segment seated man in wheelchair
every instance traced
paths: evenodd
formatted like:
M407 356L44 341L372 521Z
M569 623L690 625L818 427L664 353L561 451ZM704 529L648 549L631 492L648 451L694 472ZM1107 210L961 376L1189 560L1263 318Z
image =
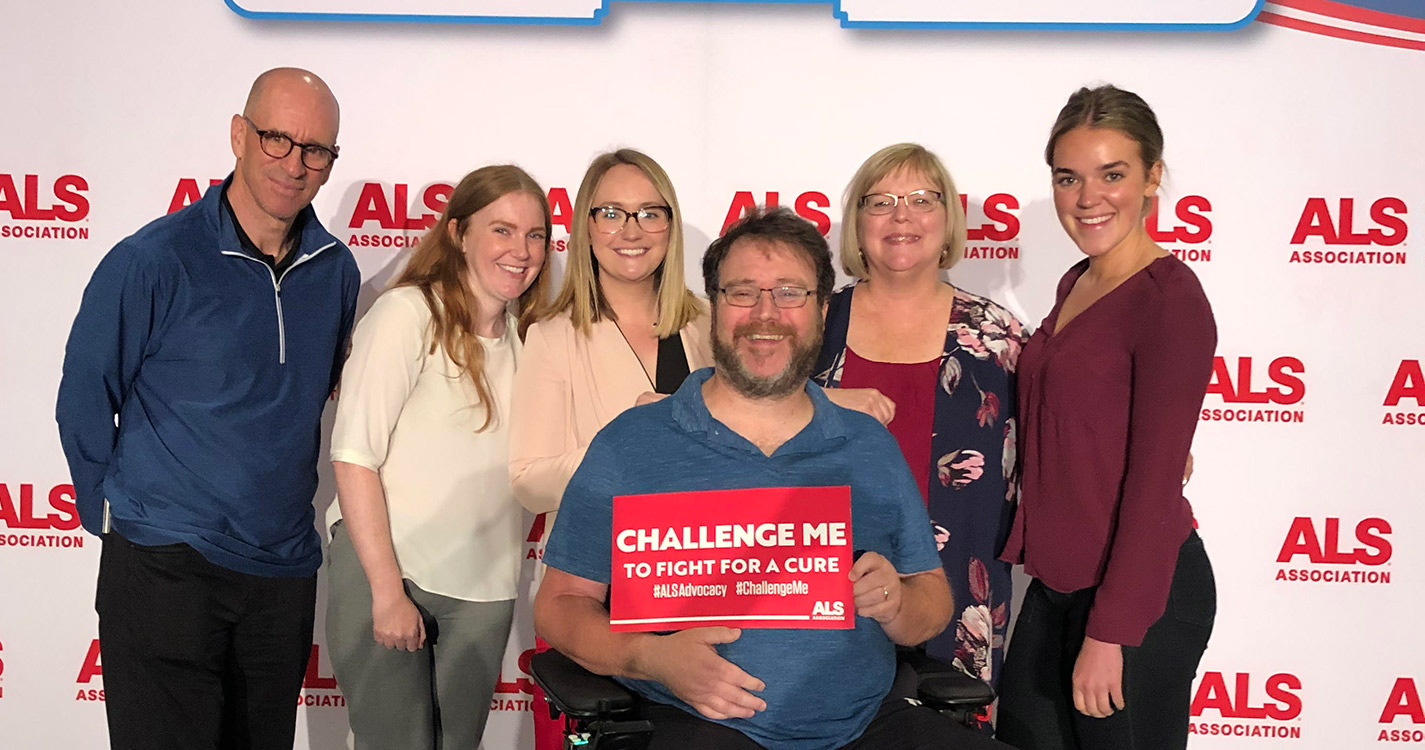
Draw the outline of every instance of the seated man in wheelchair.
M1006 747L893 693L897 645L918 645L946 628L954 610L924 506L893 437L873 418L835 406L808 379L821 343L822 315L834 281L828 245L814 227L784 208L749 216L711 245L702 264L711 306L715 368L692 373L679 391L662 401L627 411L598 434L568 486L543 559L548 567L534 604L535 628L551 645L594 673L612 676L643 699L643 717L654 725L650 748L810 749L815 748L999 748ZM856 616L853 630L698 627L667 634L612 632L605 600L611 578L612 505L614 496L697 490L843 485L851 487L851 537L861 554L849 570Z

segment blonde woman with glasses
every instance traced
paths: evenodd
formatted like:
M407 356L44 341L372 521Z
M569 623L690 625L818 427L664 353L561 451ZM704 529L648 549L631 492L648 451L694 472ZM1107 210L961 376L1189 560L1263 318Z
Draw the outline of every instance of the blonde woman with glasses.
M995 682L1000 667L1011 598L1010 566L996 559L1011 519L1015 482L1014 372L1027 334L1016 317L995 302L950 285L941 276L962 258L966 234L965 213L953 180L937 156L917 144L898 144L883 149L866 160L852 179L845 196L840 257L844 269L858 281L834 294L829 303L823 348L814 376L836 403L867 412L888 425L910 467L926 503L955 604L954 625L926 644L928 652L987 682Z
M566 486L595 434L624 410L671 394L691 371L712 365L705 307L685 285L682 217L672 183L663 168L647 155L629 148L597 156L588 168L576 196L565 278L559 295L528 331L523 358L515 384L509 472L516 497L532 513L550 513L544 528L549 529ZM562 746L562 727L548 718L542 694L535 690L536 750L556 750Z

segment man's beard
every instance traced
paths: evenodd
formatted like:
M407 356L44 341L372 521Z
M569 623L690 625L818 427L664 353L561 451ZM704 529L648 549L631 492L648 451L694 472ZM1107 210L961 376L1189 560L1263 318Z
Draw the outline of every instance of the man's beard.
M757 333L787 336L792 343L792 351L786 367L778 374L767 377L754 376L743 365L733 343L724 341L718 332L716 306L714 305L711 324L714 332L712 339L712 351L717 373L738 393L748 398L777 398L785 396L803 388L812 373L821 348L824 323L818 315L811 336L803 342L793 328L781 324L768 322L743 324L734 330L732 341Z

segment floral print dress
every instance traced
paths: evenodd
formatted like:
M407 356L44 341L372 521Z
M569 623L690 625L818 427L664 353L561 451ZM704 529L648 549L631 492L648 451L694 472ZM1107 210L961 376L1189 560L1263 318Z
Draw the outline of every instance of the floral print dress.
M994 685L1000 673L1011 598L1011 565L997 560L1012 520L1017 484L1014 372L1027 334L1020 322L1003 307L987 299L956 289L937 380L927 386L935 387L930 466L911 468L929 472L928 512L957 609L953 625L926 645L929 655L954 664L967 673ZM812 379L825 387L839 387L847 354L846 339L854 284L837 292L829 302L823 347Z

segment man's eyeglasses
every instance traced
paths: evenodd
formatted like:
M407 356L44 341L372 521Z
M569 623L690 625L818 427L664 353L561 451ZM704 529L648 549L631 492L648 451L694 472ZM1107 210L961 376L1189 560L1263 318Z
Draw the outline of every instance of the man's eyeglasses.
M672 210L670 206L647 206L632 212L616 206L601 206L590 209L590 213L597 231L604 234L612 234L622 231L631 216L642 230L652 233L659 233L669 230Z
M728 304L737 307L753 307L758 304L763 292L769 293L774 306L783 309L791 309L803 307L812 291L804 288L792 286L784 286L769 288L761 288L751 285L732 285L718 289Z
M864 196L860 199L860 206L869 215L888 215L894 212L898 204L903 201L911 212L926 213L932 211L943 202L943 195L940 191L928 190L918 190L905 195L898 196L891 194L871 194Z
M284 159L295 147L300 149L300 158L303 165L312 170L319 171L329 168L338 156L336 149L316 144L297 143L281 131L260 129L246 116L241 117L258 134L261 150L268 156L275 159Z

